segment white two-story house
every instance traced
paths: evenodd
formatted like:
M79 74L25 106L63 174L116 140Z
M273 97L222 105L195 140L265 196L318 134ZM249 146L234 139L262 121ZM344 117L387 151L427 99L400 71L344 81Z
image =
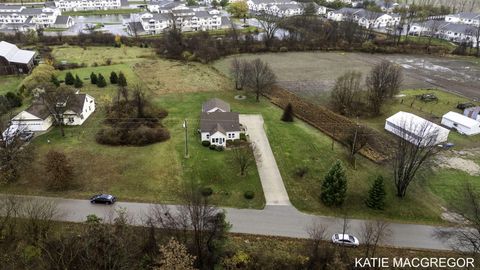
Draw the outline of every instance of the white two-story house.
M55 0L55 6L63 11L71 11L94 10L100 10L117 9L121 8L122 4L122 0Z
M57 8L46 7L40 8L28 8L24 6L6 5L0 5L0 24L5 28L10 29L8 28L22 31L22 29L34 29L51 27L56 23L57 19L61 14L61 11Z

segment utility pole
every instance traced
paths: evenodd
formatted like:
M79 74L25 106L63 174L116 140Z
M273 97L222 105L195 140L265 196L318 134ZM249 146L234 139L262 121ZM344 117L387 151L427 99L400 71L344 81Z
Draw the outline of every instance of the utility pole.
M185 118L183 125L183 127L185 131L185 158L188 158L189 157L188 150L188 132L187 121Z

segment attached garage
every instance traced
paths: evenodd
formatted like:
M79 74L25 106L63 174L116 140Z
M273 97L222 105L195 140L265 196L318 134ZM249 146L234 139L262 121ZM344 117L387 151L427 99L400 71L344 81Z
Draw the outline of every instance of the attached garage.
M455 130L461 134L469 135L469 136L473 135L480 134L480 122L468 117L458 113L450 111L442 117L441 124L445 126Z

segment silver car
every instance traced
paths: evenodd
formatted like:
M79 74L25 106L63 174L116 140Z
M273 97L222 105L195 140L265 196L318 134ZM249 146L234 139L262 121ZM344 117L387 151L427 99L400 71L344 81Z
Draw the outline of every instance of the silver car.
M359 245L359 240L355 237L351 235L345 234L334 234L332 237L332 243L339 245L347 246L358 247Z

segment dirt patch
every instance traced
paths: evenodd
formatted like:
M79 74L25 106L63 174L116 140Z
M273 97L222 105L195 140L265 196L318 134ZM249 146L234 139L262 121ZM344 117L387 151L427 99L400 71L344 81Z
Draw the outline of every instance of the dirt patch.
M454 156L441 156L437 158L437 165L442 168L454 169L463 171L473 176L479 176L480 174L480 165L479 165L472 160Z
M135 64L133 68L138 77L145 83L154 94L183 93L195 92L218 91L222 91L231 87L228 79L223 76L219 76L218 72L209 66L196 63L183 64L177 61L159 60L152 60Z

